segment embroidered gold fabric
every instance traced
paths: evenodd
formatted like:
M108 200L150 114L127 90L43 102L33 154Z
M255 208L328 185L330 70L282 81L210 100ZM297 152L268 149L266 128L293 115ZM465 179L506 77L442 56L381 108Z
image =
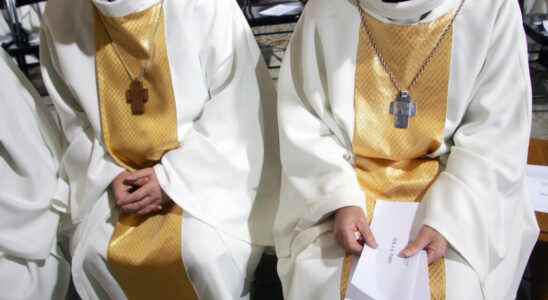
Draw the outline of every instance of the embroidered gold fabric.
M390 103L396 99L398 93L369 44L366 32L361 28L357 60L355 98L355 129L353 141L353 149L356 159L356 170L359 182L366 193L367 212L370 221L376 200L407 201L420 202L423 195L439 173L439 160L426 157L441 145L445 126L452 45L452 32L444 41L420 80L409 91L413 100L417 106L417 115L410 120L409 129L398 129L394 127L394 118L389 112ZM448 14L430 23L407 25L387 24L369 16L369 26L386 61L403 86L408 86L425 58L439 39L441 34L451 20L452 14ZM442 260L429 266L430 286L433 300L445 299L445 264ZM345 295L350 269L351 257L346 257L343 269L343 280L341 284L341 294Z
M182 209L174 205L165 211L148 217L142 217L130 215L121 217L117 224L109 245L108 254L109 267L123 290L129 300L171 299L198 300L191 282L187 275L182 258Z
M131 105L127 103L126 94L131 81L112 45L109 37L102 24L101 19L107 23L111 34L123 59L133 74L140 74L141 62L147 60L150 55L149 50L152 46L146 45L150 40L150 31L154 29L160 4L145 11L118 18L97 15L100 11L96 10L96 71L99 90L102 128L104 141L108 151L118 163L130 169L137 169L154 166L166 152L179 147L177 132L177 122L176 107L171 80L170 68L165 40L165 27L163 15L160 19L160 26L153 44L156 48L152 64L144 78L144 87L148 89L149 100L145 105L145 113L141 115L132 115L131 110Z
M178 147L176 107L165 40L165 25L163 13L159 19L161 23L154 43L156 48L151 67L144 77L144 85L149 91L149 100L145 105L145 114L133 116L130 105L126 101L126 92L130 84L130 79L114 49L109 37L102 22L104 20L124 60L134 74L139 74L140 61L148 59L151 46L146 44L161 7L157 5L147 10L124 17L99 17L99 10L95 10L96 70L103 136L106 148L117 163L129 170L135 170L150 167L157 163L166 152ZM193 300L198 299L185 269L182 259L182 210L175 205L160 213L144 217L121 214L108 247L108 266L129 299L183 299Z

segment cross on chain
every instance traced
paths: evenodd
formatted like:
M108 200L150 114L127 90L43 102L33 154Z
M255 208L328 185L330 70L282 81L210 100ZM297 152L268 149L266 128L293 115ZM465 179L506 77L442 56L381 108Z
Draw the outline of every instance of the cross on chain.
M126 93L127 103L130 103L133 116L134 115L143 115L145 110L144 105L148 101L149 96L148 89L144 88L141 80L135 79L131 83L129 88Z
M395 123L395 127L401 129L405 129L409 127L409 119L415 116L417 111L416 104L412 100L409 94L409 92L405 91L401 91L397 99L390 104L390 114L394 115Z

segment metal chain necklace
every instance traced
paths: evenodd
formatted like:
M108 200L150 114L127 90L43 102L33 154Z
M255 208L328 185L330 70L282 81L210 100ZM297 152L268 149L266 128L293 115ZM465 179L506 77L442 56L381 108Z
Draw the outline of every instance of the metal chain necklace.
M160 26L160 22L163 11L163 7L164 1L162 0L156 17L154 23L154 27L151 31L146 43L148 46L149 58L142 62L137 76L134 75L127 63L123 58L104 17L99 11L98 14L108 36L111 42L112 47L118 59L121 63L131 81L130 85L126 92L126 99L127 103L131 104L132 114L136 115L140 115L144 113L144 105L148 100L148 89L144 87L143 83L145 74L147 73L151 66L155 55L156 45L155 41Z
M394 87L397 89L398 93L397 99L390 104L389 113L395 116L395 128L405 129L409 127L409 118L415 116L417 112L416 104L412 100L409 91L418 81L421 77L437 52L445 39L453 27L455 19L462 9L465 0L462 0L451 20L442 33L434 46L422 63L410 83L406 88L402 88L400 83L392 71L381 53L370 29L368 25L368 15L359 3L360 0L353 0L355 5L359 11L361 19L361 24L368 37L368 42L391 81Z

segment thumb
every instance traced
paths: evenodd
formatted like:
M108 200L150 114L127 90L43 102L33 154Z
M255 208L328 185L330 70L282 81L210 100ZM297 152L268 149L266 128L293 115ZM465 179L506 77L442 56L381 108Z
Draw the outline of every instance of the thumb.
M367 224L367 222L359 222L355 225L357 225L359 231L364 239L366 244L370 247L374 249L375 249L379 246L378 245L372 232L370 228Z
M144 169L138 170L131 173L126 177L126 181L135 181L144 177L148 177L151 173L151 169L150 168L146 168Z
M431 241L431 240L428 235L427 235L422 232L421 232L415 241L411 243L404 249L400 252L400 256L407 258L415 255L420 251L424 249Z
M124 180L124 184L127 185L135 187L140 187L144 185L149 181L149 177L139 177L141 178L132 179L128 179Z

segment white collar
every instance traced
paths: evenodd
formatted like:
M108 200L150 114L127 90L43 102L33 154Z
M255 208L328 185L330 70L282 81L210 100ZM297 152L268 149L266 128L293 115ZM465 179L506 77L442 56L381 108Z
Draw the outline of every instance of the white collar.
M412 0L394 3L384 2L381 0L360 0L361 5L369 12L376 16L379 16L393 21L407 23L411 20L420 20L422 16L442 6L447 6L448 2L456 2L453 0Z
M143 11L159 3L162 0L118 0L114 1L102 0L91 0L94 4L103 15L110 17L121 17L129 15Z

